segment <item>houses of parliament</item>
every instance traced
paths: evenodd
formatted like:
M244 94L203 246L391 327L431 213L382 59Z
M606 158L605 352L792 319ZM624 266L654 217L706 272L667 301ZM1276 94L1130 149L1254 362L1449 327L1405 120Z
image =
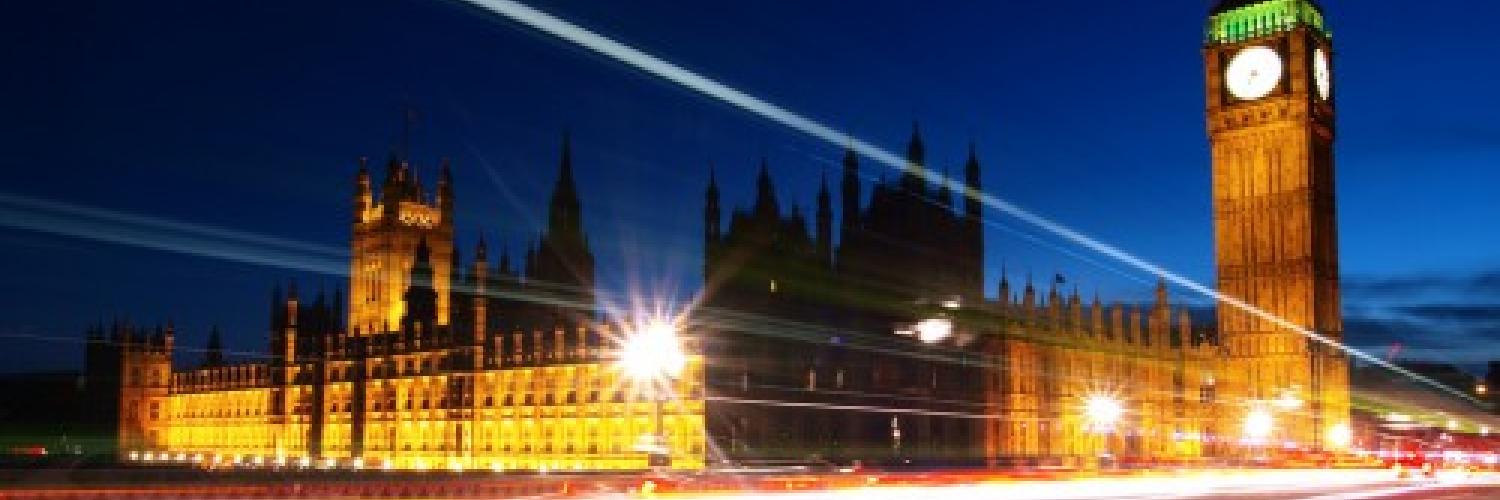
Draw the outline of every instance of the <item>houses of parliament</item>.
M984 245L981 154L970 144L960 181L931 175L922 132L913 126L900 176L867 183L859 154L845 150L835 196L826 177L808 213L780 199L765 159L757 172L710 172L704 196L703 298L680 329L687 363L660 404L660 428L673 467L694 469L727 463L1086 464L1108 457L1183 463L1279 450L1334 450L1346 443L1350 416L1346 358L1307 334L1341 340L1332 154L1334 127L1330 36L1320 7L1310 0L1221 0L1209 14L1204 45L1207 129L1211 147L1217 289L1242 304L1219 303L1215 325L1197 324L1161 283L1148 304L1105 303L1053 279L984 280L986 258L1001 253ZM377 177L362 161L354 180L348 292L310 294L290 284L270 294L267 354L253 362L226 361L215 335L200 366L173 367L174 331L103 324L89 331L87 379L97 414L110 416L121 458L243 465L411 469L578 470L639 469L648 465L640 438L657 432L655 392L630 381L614 362L619 329L600 319L595 296L595 261L585 232L569 140L564 139L544 230L519 259L492 255L481 239L466 261L454 244L454 175L445 162L430 193L406 158L392 157ZM755 176L753 205L724 212L719 176Z

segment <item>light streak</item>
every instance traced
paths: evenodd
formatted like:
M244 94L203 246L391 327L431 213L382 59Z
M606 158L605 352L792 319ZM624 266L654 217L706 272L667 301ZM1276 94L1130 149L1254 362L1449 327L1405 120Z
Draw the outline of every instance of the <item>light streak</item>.
M1477 404L1481 403L1468 394L1369 354L1365 353L1259 308L1238 298L1224 294L1130 253L993 195L970 189L961 183L927 169L912 169L896 154L772 103L558 17L513 0L463 0L472 5L613 59L624 64L834 145L849 147L859 154L901 171L919 175L928 182L945 186L996 210L1078 245L1270 322L1282 328L1299 333L1315 341L1340 350L1354 357L1395 372Z
M195 256L215 258L241 263L284 268L328 274L347 274L347 251L334 251L326 247L262 235L121 212L0 193L0 225L44 233L102 241Z
M903 499L966 500L978 498L1001 498L1021 500L1104 499L1233 498L1239 497L1314 498L1321 500L1353 500L1440 489L1443 485L1390 485L1391 474L1385 471L1210 471L1172 475L1119 478L1070 478L1043 480L1013 479L1002 474L991 476L951 476L951 484L879 486L880 476L869 476L876 479L875 486L859 487L837 486L822 490L777 492L773 494L767 491L695 493L691 492L673 494L673 498L753 499L772 498L841 500L846 499ZM936 474L935 481L945 481L943 474Z
M914 409L867 405L834 404L799 401L788 401L764 399L739 398L727 396L716 396L708 395L703 398L708 401L736 404L745 404L846 411L860 411L873 413L894 414L905 414L925 416L934 416L973 419L1001 420L1006 418L1000 415L966 413L960 412Z

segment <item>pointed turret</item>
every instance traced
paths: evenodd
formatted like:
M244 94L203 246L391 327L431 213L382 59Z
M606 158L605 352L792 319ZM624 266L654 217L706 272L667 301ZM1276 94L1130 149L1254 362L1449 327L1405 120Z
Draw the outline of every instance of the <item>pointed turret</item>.
M1048 295L1048 303L1055 303L1059 302L1061 297L1058 288L1058 279L1053 279L1050 285Z
M1104 337L1106 328L1103 307L1096 289L1090 307L1090 332L1097 337Z
M382 185L382 190L387 190L394 186L399 186L402 180L403 163L396 151L392 150L388 157L384 179Z
M720 194L716 179L716 172L714 167L711 163L709 167L710 172L708 183L705 193L705 241L710 246L721 239L722 233L721 228L722 216L720 204Z
M273 286L270 302L270 330L273 332L278 332L286 326L285 305L283 298L282 289L280 285L277 284Z
M409 285L404 295L406 308L403 320L403 330L412 331L414 327L420 327L423 334L430 334L432 327L436 323L437 303L437 294L433 286L434 272L431 263L431 252L426 238L421 238L417 245L410 273Z
M1129 338L1135 343L1139 345L1146 346L1150 344L1149 334L1142 329L1142 316L1139 305L1133 303L1130 307L1127 329Z
M162 348L164 352L170 355L173 351L175 346L175 328L174 321L169 319L165 327L163 334Z
M416 287L431 287L433 270L431 266L431 251L426 238L420 238L416 247L411 272L411 286Z
M966 259L964 272L974 282L970 287L976 294L982 288L985 248L982 221L982 207L979 196L982 192L980 176L980 168L974 143L970 141L968 158L965 164L965 192L962 193L964 210L961 233L963 254Z
M527 281L536 278L536 272L537 244L534 239L526 244L526 252L523 258L522 267L519 274L524 277Z
M1179 310L1177 325L1177 333L1174 345L1182 347L1196 346L1199 342L1199 340L1192 330L1192 319L1189 309L1185 307Z
M445 218L450 218L454 208L454 200L453 185L450 161L446 157L441 160L440 174L437 189L437 204L441 212Z
M464 276L463 260L456 237L450 248L449 271L448 276L450 280L447 292L447 297L450 310L447 324L455 328L448 329L450 334L464 333L461 329L470 325L473 319L471 315L470 301L471 293L473 287L472 276Z
M1160 278L1155 291L1155 301L1148 317L1147 337L1149 341L1159 346L1166 345L1172 332L1172 324L1173 320L1166 282L1164 278Z
M1064 309L1063 299L1058 289L1058 279L1054 278L1051 282L1048 293L1047 300L1047 306L1048 318L1051 323L1049 327L1055 330L1059 328L1063 323Z
M330 310L326 290L326 285L320 283L319 290L309 310L309 314L304 315L311 327L310 329L313 333L327 335L331 330L331 321L329 321L329 314Z
M1036 307L1036 292L1033 283L1031 274L1028 273L1025 286L1023 292L1023 298L1021 304L1023 309L1021 313L1024 317L1029 317L1035 313Z
M551 200L548 225L548 234L553 237L582 239L581 205L573 173L570 134L565 132L562 141L559 170L559 176L556 182Z
M841 242L846 243L851 241L851 236L855 234L861 225L861 188L859 173L858 157L852 147L847 147L842 161L841 200L842 204L841 217Z
M1008 279L1008 273L1006 265L1002 263L1001 275L998 290L998 298L1002 311L1008 310L1011 303L1011 288Z
M965 179L964 208L966 222L977 225L981 218L982 206L977 195L982 193L980 164L977 155L975 143L971 141L968 150L968 155L965 165Z
M209 367L215 367L224 365L224 356L220 328L215 324L211 329L205 352L204 366Z
M472 329L469 340L471 345L480 346L484 345L484 339L489 323L490 286L491 280L487 258L487 248L484 237L481 235L475 251L476 257L468 277L470 304L455 304L456 307L469 309L469 318Z
M381 187L380 200L382 211L382 220L386 223L391 223L398 219L400 211L400 202L405 199L405 183L404 178L405 166L393 151L387 162L385 178Z
M273 346L273 350L283 364L288 365L296 363L299 355L298 334L302 327L298 292L295 280L291 280L287 287L287 295L281 306L283 311L282 316L281 327L278 332L273 334L273 339L279 339L279 345Z
M774 186L770 175L767 161L763 156L757 180L757 194L754 206L752 210L756 217L763 221L773 221L780 218L779 206L776 198Z
M1075 333L1082 332L1085 320L1081 296L1076 285L1067 300L1068 306L1068 317L1070 330Z
M508 245L502 245L501 250L501 254L498 266L499 272L503 275L510 276L514 276L518 274L512 267L511 259Z
M1125 312L1124 307L1120 302L1115 302L1110 309L1109 327L1107 337L1121 343L1129 343L1131 340L1128 332L1125 327Z
M571 137L566 133L564 137L557 184L553 195L548 226L534 248L526 270L527 278L549 288L559 301L578 306L553 308L549 316L559 320L572 320L595 315L594 297L595 262L582 224L581 206L572 168Z
M829 268L832 264L832 249L833 245L831 196L829 191L826 173L822 177L819 191L817 196L816 229L816 249L819 261L824 266Z
M346 318L345 311L345 307L347 303L345 299L342 284L335 287L332 299L329 306L330 310L329 316L330 328L334 333L342 334L347 333L345 322Z
M359 157L359 168L356 177L356 190L353 205L353 218L356 223L363 222L366 212L372 207L374 202L371 181L368 166L368 158L364 157Z
M920 133L919 126L914 120L907 152L907 170L901 175L900 185L903 190L909 194L924 198L926 194L925 167L925 148Z

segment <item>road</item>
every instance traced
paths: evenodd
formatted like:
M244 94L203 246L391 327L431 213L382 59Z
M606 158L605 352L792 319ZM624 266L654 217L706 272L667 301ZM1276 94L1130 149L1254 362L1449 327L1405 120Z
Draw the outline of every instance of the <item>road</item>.
M1117 478L1081 478L1033 481L988 481L975 484L854 488L784 493L775 497L791 500L895 500L916 498L938 500L1056 500L1089 499L1125 500L1176 499L1316 500L1429 499L1450 500L1473 499L1500 499L1500 475L1451 473L1428 479L1399 479L1391 471L1237 471L1233 472L1185 472L1170 476ZM766 492L694 496L673 494L672 498L747 499L766 498Z
M1172 499L1181 500L1229 498L1255 500L1500 499L1500 474L1443 474L1431 479L1400 479L1390 471L1350 471L1194 470L1105 477L1075 476L1024 477L1003 473L978 474L966 473L795 475L763 476L703 475L687 480L651 482L638 476L452 476L437 474L402 479L374 476L357 479L326 477L265 475L196 482L149 482L108 486L72 484L33 485L0 489L0 499L72 500L114 498L162 500L198 498L653 498L724 500L783 498L789 500L922 500L1057 500L1090 499L1125 500Z

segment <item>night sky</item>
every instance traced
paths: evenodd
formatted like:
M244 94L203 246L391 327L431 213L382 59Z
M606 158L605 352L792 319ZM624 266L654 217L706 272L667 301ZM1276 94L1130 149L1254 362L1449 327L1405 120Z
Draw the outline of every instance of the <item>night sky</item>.
M401 142L404 108L416 110L410 152L430 184L443 156L455 165L460 249L468 257L479 235L517 251L539 228L556 171L560 135L570 130L586 223L606 290L646 289L681 298L694 292L700 281L703 188L713 163L729 206L748 205L759 158L767 157L783 203L811 208L820 173L836 174L840 150L455 1L371 0L335 2L15 2L0 20L0 117L0 371L73 369L81 365L83 328L119 317L146 324L175 320L179 345L201 347L211 324L224 327L228 348L247 352L264 350L270 287L296 278L306 293L337 284L347 250L354 173L361 155L380 165ZM958 173L968 141L977 143L988 191L1207 284L1214 278L1200 46L1206 1L798 2L644 0L625 2L537 2L533 5L895 151L902 151L915 119L925 135L930 167ZM1348 339L1381 352L1399 340L1403 355L1475 366L1500 355L1500 200L1500 135L1495 3L1452 0L1323 0L1335 34L1335 90L1339 104L1338 203ZM1154 279L990 212L987 287L992 295L1003 261L1015 282L1030 272L1043 284L1058 272L1088 295L1097 290L1107 300L1145 301ZM865 159L869 179L896 174Z

